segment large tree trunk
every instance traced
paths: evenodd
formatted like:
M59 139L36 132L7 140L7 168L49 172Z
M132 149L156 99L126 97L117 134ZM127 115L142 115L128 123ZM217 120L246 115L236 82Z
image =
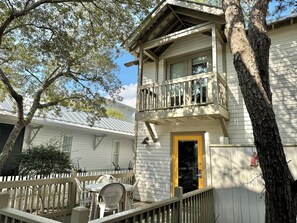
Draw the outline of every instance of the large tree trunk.
M226 27L225 32L233 57L233 62L238 75L239 84L243 95L244 101L252 123L255 143L256 148L258 153L259 161L265 183L265 222L268 223L287 223L296 222L296 195L292 190L293 178L288 167L281 140L272 104L272 98L269 81L269 56L270 40L267 34L265 19L267 10L268 2L259 0L253 9L249 23L249 27L248 31L245 30L243 14L238 0L224 0L225 8Z
M25 126L24 122L18 121L16 125L14 127L9 135L9 136L2 151L0 155L0 175L1 173L3 168L11 152L16 141L22 130Z

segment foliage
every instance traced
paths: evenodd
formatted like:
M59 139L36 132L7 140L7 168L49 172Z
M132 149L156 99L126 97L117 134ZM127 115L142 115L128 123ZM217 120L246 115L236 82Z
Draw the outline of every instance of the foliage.
M39 98L37 108L46 110L53 109L59 113L59 105L65 106L74 105L77 110L83 108L90 111L89 122L105 115L101 105L104 101L101 92L106 92L113 98L119 99L118 94L121 89L119 81L116 77L117 67L113 61L118 54L119 43L124 39L134 26L137 15L142 16L150 5L145 1L112 1L108 0L102 1L49 1L53 3L44 3L45 1L28 1L1 2L0 16L1 70L1 76L5 76L7 80L2 79L7 88L1 88L0 94L4 94L8 88L8 84L12 85L13 89L24 98L32 99L25 102L31 105L33 99ZM6 28L6 22L10 23Z
M17 122L8 139L0 155L0 172L7 159L14 143L22 128L29 124L37 111L45 115L49 110L53 110L58 116L61 111L61 106L68 107L73 106L73 110L83 110L88 111L87 119L91 125L102 116L106 116L103 96L108 93L111 99L121 99L118 95L122 85L116 76L118 69L113 60L119 55L120 43L126 38L137 22L147 13L154 1L146 0L139 0L135 1L125 0L120 1L114 0L53 0L49 1L39 0L15 0L13 1L0 1L0 99L7 95L13 99L18 117Z
M124 115L120 112L117 110L110 108L108 108L106 112L108 117L109 117L121 120L125 120Z
M71 163L69 155L61 151L54 145L48 145L44 144L46 145L42 145L34 146L30 147L16 157L16 162L19 167L19 173L22 175L28 175L32 176L37 175L48 175L54 173L69 173L71 170Z

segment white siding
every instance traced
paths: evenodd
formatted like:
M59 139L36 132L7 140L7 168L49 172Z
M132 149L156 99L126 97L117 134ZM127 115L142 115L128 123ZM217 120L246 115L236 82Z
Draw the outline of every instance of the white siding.
M265 215L264 190L264 183L260 175L261 173L260 167L250 167L250 162L252 154L255 149L254 147L247 147L225 146L211 145L209 151L210 151L208 155L211 156L212 162L212 166L210 174L213 178L209 184L215 186L215 208L217 220L218 223L232 222L245 223L264 222ZM291 160L289 163L289 167L294 177L297 177L297 150L297 146L293 147L285 147L285 150L287 161Z
M95 136L96 132L85 132L76 130L72 130L54 127L45 127L40 130L35 138L31 144L36 145L42 144L54 139L61 143L61 141L63 134L69 134L73 136L72 146L71 153L71 159L74 163L79 162L80 168L88 170L92 170L113 169L112 161L113 149L113 141L116 140L120 141L120 151L119 164L121 168L128 168L129 161L133 161L133 139L125 137L114 135L109 135L104 138L96 149L94 151L94 144ZM27 129L25 139L28 139L28 135L29 131ZM26 149L27 143L25 147Z
M249 183L258 173L255 169L249 169L249 164L252 147L238 147L232 148L228 147L224 149L212 149L211 154L207 148L206 163L208 184L213 184L216 188L216 199L219 222L263 222L263 201L258 197L263 188L263 183L258 178ZM219 143L219 137L223 135L219 121L196 121L190 120L185 123L167 123L156 126L152 125L159 139L159 143L152 143L148 146L141 145L141 141L149 134L144 124L140 122L138 129L136 163L136 177L140 178L139 191L139 198L144 201L156 201L170 197L171 181L171 132L207 131L207 145ZM283 144L297 144L297 50L297 24L269 32L272 42L270 57L271 87L273 95L274 108ZM228 90L228 108L230 115L230 119L227 123L230 144L253 144L253 132L249 116L247 112L238 82L237 74L233 65L232 57L227 45L226 63ZM199 49L204 49L210 46L207 36L193 35L173 43L160 57L159 66L159 82L164 80L166 60L168 58L190 53ZM144 66L147 78L153 81L154 66ZM296 147L288 149L288 160L296 160ZM219 66L219 72L222 72L222 65L220 61ZM289 164L296 170L296 163ZM222 54L220 46L217 53Z
M196 121L191 120L191 122L185 123L179 122L163 125L152 125L154 131L158 138L158 142L154 143L150 138L149 145L142 145L141 142L145 137L149 137L149 134L143 122L139 122L139 127L137 140L136 163L136 178L141 180L140 181L138 188L140 195L136 195L136 197L144 201L158 201L170 197L171 189L171 133L176 132L208 132L210 139L213 143L219 143L219 137L223 134L221 129L217 127L219 124L217 120L209 121Z
M297 68L297 25L293 25L291 26L275 30L269 33L272 43L270 53L270 78L271 88L273 95L273 105L283 144L297 144L297 133L296 129L297 119L297 74L296 76ZM238 82L237 74L233 65L232 57L228 49L227 58L227 72L228 94L228 107L230 115L230 120L228 123L228 130L230 137L230 142L242 144L253 143L253 133L250 119L245 106Z

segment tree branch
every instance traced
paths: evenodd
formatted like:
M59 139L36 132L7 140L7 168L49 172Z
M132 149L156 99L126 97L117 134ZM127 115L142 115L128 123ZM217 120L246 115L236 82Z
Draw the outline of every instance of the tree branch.
M80 99L83 97L79 97L75 96L77 97L67 97L57 100L41 104L39 104L38 109L43 109L53 106L57 105L62 102L66 100L76 99Z
M1 25L0 28L0 44L1 46L3 36L5 31L12 22L14 20L27 14L31 11L37 8L42 5L49 3L50 4L54 4L68 2L76 2L80 3L85 2L92 2L95 0L39 0L41 1L34 2L34 3L30 5L28 4L26 8L25 6L25 9L17 11L12 11L12 15L11 13ZM27 4L29 2L28 0Z
M43 82L35 75L26 68L24 69L32 76L40 83L43 84Z
M10 94L14 99L16 102L18 109L18 118L22 121L24 120L23 111L23 97L15 91L15 90L11 84L9 80L2 69L0 67L0 78L1 80L7 88L7 89Z
M6 30L3 34L4 35L5 35L16 29L20 28L21 27L28 26L32 26L39 29L49 30L53 33L55 33L54 29L53 29L49 27L43 26L39 26L35 24L31 23L27 23L29 24L23 24L16 26L15 26L11 28Z

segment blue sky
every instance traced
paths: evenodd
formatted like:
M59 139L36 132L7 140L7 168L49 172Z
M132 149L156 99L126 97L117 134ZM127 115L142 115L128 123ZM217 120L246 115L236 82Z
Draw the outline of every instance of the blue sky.
M136 103L137 80L137 66L135 66L125 67L124 64L133 60L135 59L132 55L125 51L123 51L123 54L119 58L115 60L119 67L118 77L122 83L123 86L125 90L122 91L121 96L125 99L121 102L123 103L133 107L135 107Z

